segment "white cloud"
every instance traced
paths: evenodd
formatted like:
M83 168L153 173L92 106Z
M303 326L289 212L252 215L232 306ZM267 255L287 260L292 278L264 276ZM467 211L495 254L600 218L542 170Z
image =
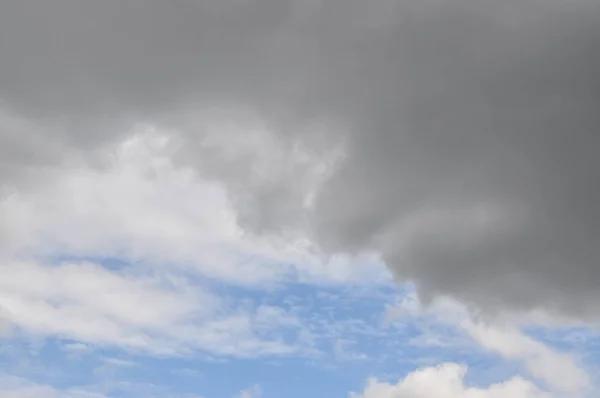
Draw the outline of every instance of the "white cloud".
M301 330L301 323L281 309L267 306L258 306L239 308L227 304L223 299L181 279L170 279L121 273L109 270L93 263L67 263L51 266L30 262L11 262L0 265L4 276L0 281L0 306L3 310L4 320L30 334L38 336L57 336L95 345L114 346L159 354L180 354L195 350L202 350L213 354L237 356L275 355L297 353L303 350L292 340L275 339L267 337L271 331L284 327Z
M97 154L104 166L96 169L85 162L70 161L64 168L42 168L37 172L39 181L33 187L14 189L0 203L0 234L6 237L0 254L31 253L41 257L70 255L75 256L114 257L157 264L169 264L192 269L209 277L235 284L250 285L277 283L290 278L318 282L348 282L369 283L387 279L387 273L377 259L368 257L355 259L338 255L326 264L317 257L308 240L297 236L291 240L280 236L256 237L245 234L238 224L238 216L224 187L213 180L204 179L190 169L174 163L173 156L178 144L173 135L148 128L135 131L125 140Z
M523 361L527 369L532 376L542 380L554 389L572 395L577 395L591 389L591 381L588 374L571 355L557 352L540 342L535 340L513 327L496 327L488 325L470 323L465 325L466 330L482 347L496 352L508 359L514 359Z
M471 349L484 350L498 354L505 360L522 364L529 377L544 383L553 393L576 397L583 396L593 390L594 387L589 374L576 357L568 353L560 352L533 338L522 331L522 324L506 321L512 317L500 317L496 319L479 320L463 305L451 299L439 299L424 309L417 296L410 294L401 300L399 304L388 309L386 319L387 323L392 323L408 315L409 321L424 326L425 333L414 341L418 346L426 342L438 346L441 341L447 343L456 340L456 336L440 335L435 330L445 326L450 326L469 340L459 339L461 344L470 344Z
M453 363L447 363L435 367L423 368L409 374L396 384L392 384L374 379L369 380L363 393L358 394L352 393L350 398L477 398L550 398L551 395L541 390L531 382L518 377L485 387L472 387L465 384L466 367Z
M5 374L0 374L0 398L109 398L100 393L84 388L72 388L63 390L59 390L47 385L35 383L25 379Z
M237 394L236 394L234 398L261 398L263 394L262 388L260 386L256 385L252 387L241 391Z
M125 391L127 396L138 397L152 397L181 398L203 398L203 396L198 394L171 394L162 387L151 383L111 382L102 385L98 384L64 388L57 388L47 384L39 383L20 377L4 373L0 373L0 398L110 398L122 395ZM120 392L116 394L112 392L114 386Z
M311 351L308 335L300 321L279 308L268 306L245 306L216 295L194 281L197 275L228 284L263 288L290 280L309 281L315 283L376 283L387 278L383 265L373 268L374 258L335 257L325 264L315 253L306 239L289 240L285 237L255 237L243 233L227 192L218 182L204 178L173 160L179 144L174 134L140 127L122 141L95 149L93 159L77 157L76 152L60 166L38 165L30 184L11 185L3 180L4 196L0 197L0 237L5 238L0 246L0 268L5 276L0 281L0 321L32 335L65 337L83 344L104 346L108 345L158 354L181 354L200 349L216 355L250 356L263 355L283 355ZM77 259L117 259L125 265L122 270L111 270L93 261ZM302 337L271 338L271 331L287 328ZM260 142L238 149L243 153L260 149ZM274 162L285 161L284 149L275 147L279 154ZM218 141L205 144L213 147L221 145ZM276 169L271 163L260 167ZM73 352L85 347L71 346Z
M0 305L4 310L4 315L10 323L34 334L63 336L79 341L103 344L112 343L134 348L161 351L169 349L153 339L152 332L160 331L165 325L176 323L195 310L192 297L166 290L150 280L139 280L122 276L91 263L46 266L30 262L13 262L2 264L3 272L7 277L0 282ZM207 295L205 302L207 306L215 305Z

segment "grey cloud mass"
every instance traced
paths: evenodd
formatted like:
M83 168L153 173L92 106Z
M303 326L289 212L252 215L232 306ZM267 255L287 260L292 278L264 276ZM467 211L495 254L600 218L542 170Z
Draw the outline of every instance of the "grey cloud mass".
M424 298L448 294L487 311L543 309L581 318L597 316L600 305L599 223L600 183L597 173L600 167L600 3L590 0L502 0L373 0L369 1L267 0L127 0L81 1L5 0L0 3L0 96L6 115L15 115L48 132L15 133L15 123L2 122L0 173L5 182L17 177L10 171L29 164L55 162L62 150L88 150L115 139L122 129L109 128L125 121L157 121L179 127L187 146L178 158L227 181L248 200L244 210L257 230L282 227L302 219L321 247L328 251L380 250L391 271L401 280L415 280ZM288 174L268 184L244 185L249 178L245 162L231 166L196 144L197 134L179 114L216 107L244 109L259 115L275 130L283 146L301 142L317 154L340 141L347 152L339 169L321 190L311 211L303 208L294 177ZM320 137L307 135L310 125L332 122L337 128L319 130Z

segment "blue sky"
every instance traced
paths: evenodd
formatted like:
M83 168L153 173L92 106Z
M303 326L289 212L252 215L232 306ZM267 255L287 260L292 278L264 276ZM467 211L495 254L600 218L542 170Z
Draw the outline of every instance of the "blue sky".
M427 316L410 316L400 321L386 322L386 309L413 294L411 286L320 286L290 284L269 292L225 288L233 301L272 306L295 316L312 335L313 341L306 343L305 352L281 355L253 355L243 358L230 355L214 355L200 350L180 355L158 356L111 346L106 346L53 336L33 336L17 329L4 342L1 357L3 374L15 376L39 385L51 386L59 391L79 389L112 397L146 397L155 396L190 397L194 394L204 397L228 398L247 390L258 396L301 398L307 396L347 397L350 391L360 392L370 376L395 383L415 369L447 362L455 362L468 365L470 370L466 380L468 384L485 386L526 372L521 361L507 361L496 353L483 349L455 325L448 325ZM579 354L590 369L600 362L600 337L582 328L563 331L533 329L529 333L557 350ZM281 338L294 340L296 331L274 330Z
M469 364L473 370L468 379L473 383L500 381L520 370L518 364L505 363L496 355L486 352L470 342L457 328L420 319L405 320L402 325L396 324L386 325L386 306L392 305L411 291L407 288L388 286L364 288L354 286L318 287L302 285L289 285L272 292L259 292L228 288L233 300L273 306L295 315L313 336L314 341L307 345L306 352L282 355L255 355L245 358L196 352L183 355L160 357L113 347L104 347L56 337L30 337L17 331L4 347L2 358L5 372L62 389L85 387L111 393L115 396L132 397L166 393L182 397L186 394L199 394L206 397L229 397L249 387L259 384L265 397L303 397L307 395L344 397L351 391L360 391L368 377L375 376L388 380L397 380L416 368L449 361ZM282 329L274 332L293 341L295 332ZM418 342L418 338L439 337L439 342Z

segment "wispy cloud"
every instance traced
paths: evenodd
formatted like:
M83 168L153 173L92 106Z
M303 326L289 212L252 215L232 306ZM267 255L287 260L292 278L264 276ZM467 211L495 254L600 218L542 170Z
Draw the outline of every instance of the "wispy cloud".
M232 398L260 398L264 395L263 394L261 387L257 385L256 385L252 387L241 391Z

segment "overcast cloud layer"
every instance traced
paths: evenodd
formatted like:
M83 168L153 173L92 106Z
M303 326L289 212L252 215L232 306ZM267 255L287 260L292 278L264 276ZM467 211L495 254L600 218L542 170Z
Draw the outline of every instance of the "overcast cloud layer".
M397 278L416 280L421 296L450 295L487 310L526 310L539 308L588 319L600 310L600 270L597 252L600 190L596 173L599 167L600 43L600 4L594 1L473 0L367 1L258 0L168 1L143 0L83 2L72 0L5 0L0 3L0 97L3 104L0 134L0 177L4 187L32 182L23 172L28 167L58 164L81 154L92 160L94 151L125 133L131 123L156 124L173 136L173 159L227 183L247 227L259 233L297 227L309 234L321 248L331 252L379 251Z

